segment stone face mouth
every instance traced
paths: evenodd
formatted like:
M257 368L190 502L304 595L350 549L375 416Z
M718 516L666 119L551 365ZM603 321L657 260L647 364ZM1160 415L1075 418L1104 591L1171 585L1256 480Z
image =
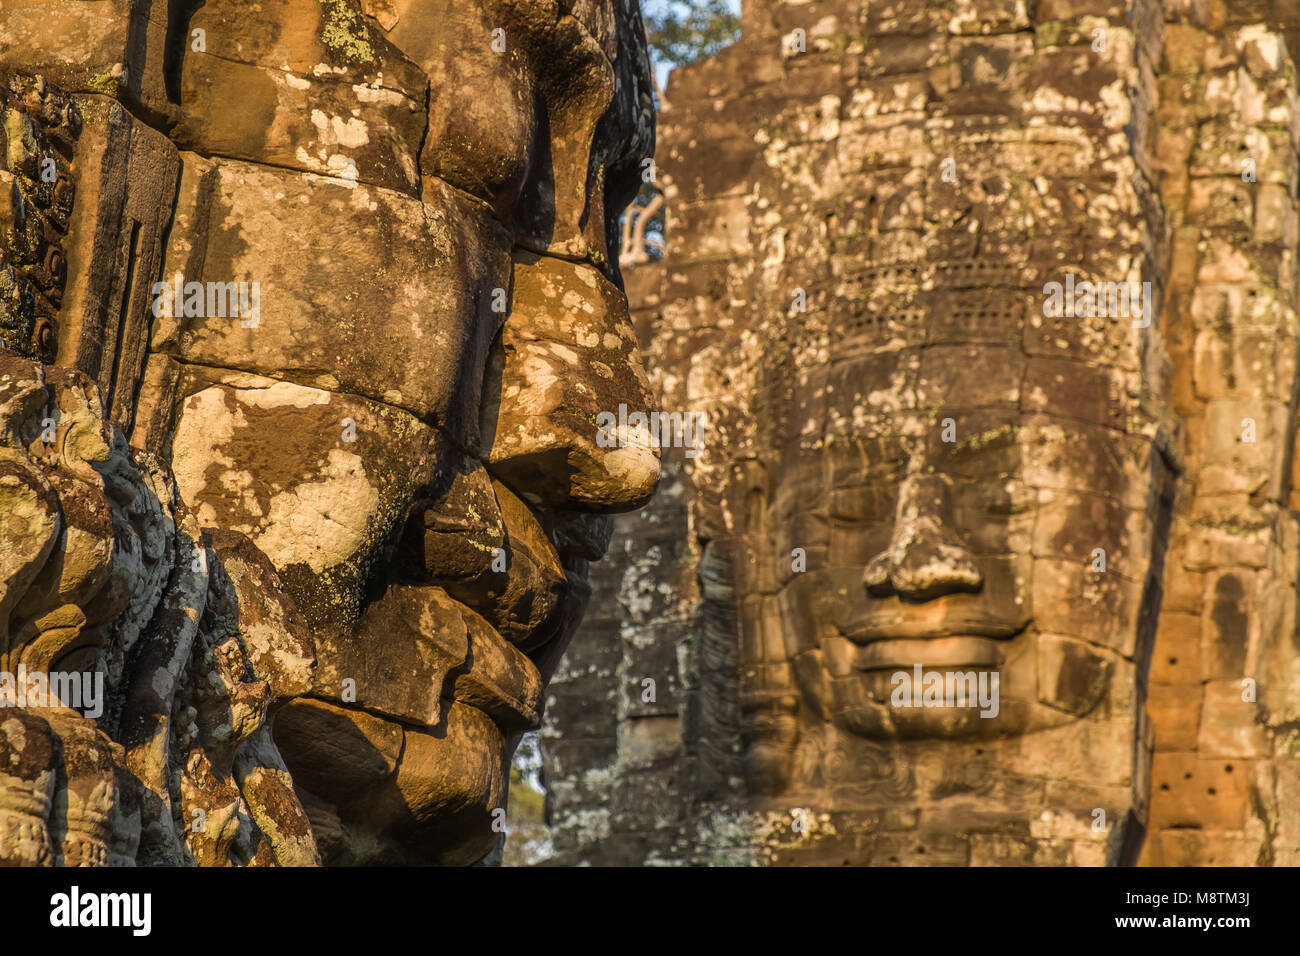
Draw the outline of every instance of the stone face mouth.
M536 729L540 724L540 701L543 684L536 664L525 654L508 654L508 642L486 623L478 634L479 642L463 667L448 677L451 699L479 709L492 718L505 735L515 731ZM493 645L489 654L484 653L488 645ZM444 696L449 688L444 687Z
M845 638L858 645L869 645L880 642L909 642L920 644L957 639L987 639L991 641L1005 641L1013 639L1028 627L1029 619L1012 620L979 613L954 613L945 608L935 613L920 614L897 610L883 614L861 616L844 633Z
M463 664L448 672L441 694L444 700L455 700L486 712L506 735L540 726L540 703L546 681L540 664L557 641L563 641L566 622L575 604L580 605L588 560L597 560L607 547L613 520L597 516L552 516L532 504L517 498L519 509L505 523L518 531L517 516L525 513L535 523L534 530L549 529L549 533L528 536L526 561L523 550L491 590L453 589L454 594L435 584L424 585L454 605L465 624L468 638ZM509 601L511 626L505 633L489 618L501 613L503 601ZM554 581L539 578L539 566L560 574ZM540 619L529 614L532 607L551 607ZM531 622L531 626L519 627L519 619Z
M855 655L854 669L865 672L910 668L918 664L925 668L995 668L1002 664L998 641L987 637L961 636L957 637L890 639L884 639L872 642L860 648Z

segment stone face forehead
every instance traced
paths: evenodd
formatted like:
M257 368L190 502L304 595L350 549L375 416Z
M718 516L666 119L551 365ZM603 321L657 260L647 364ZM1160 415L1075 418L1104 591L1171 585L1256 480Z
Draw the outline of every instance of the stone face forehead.
M794 498L804 477L829 488L869 483L891 484L910 472L945 472L960 480L1015 475L1044 487L1086 486L1100 494L1117 494L1124 483L1145 475L1156 452L1149 436L1123 432L1067 413L1010 413L991 409L965 414L946 437L941 426L931 427L931 418L913 413L874 417L851 429L807 441L787 443L782 450L760 458L771 463L775 487L787 483ZM908 428L908 419L915 419L921 428ZM753 482L740 481L736 488L751 487Z

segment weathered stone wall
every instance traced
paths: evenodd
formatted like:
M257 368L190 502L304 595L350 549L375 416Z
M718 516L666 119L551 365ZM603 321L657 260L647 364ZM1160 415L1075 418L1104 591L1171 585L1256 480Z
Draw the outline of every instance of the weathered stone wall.
M561 862L1134 863L1251 865L1293 864L1299 843L1295 813L1297 502L1292 491L1296 387L1296 15L1283 3L1046 1L1037 3L749 2L744 4L742 40L716 58L674 71L657 156L668 197L668 257L628 275L634 317L663 409L710 413L701 457L665 448L661 492L643 512L619 518L608 564L593 571L593 607L551 689L544 732L550 820ZM815 624L778 597L791 579L788 541L755 532L773 499L816 495L816 488L771 466L772 447L827 432L840 407L806 397L876 385L870 373L834 373L871 335L905 335L909 309L925 328L921 362L936 361L945 340L997 341L1007 327L1023 327L1020 401L1100 425L1155 437L1170 471L1132 499L1088 446L1038 480L1040 508L1065 475L1096 507L1066 528L1049 514L1020 548L1034 556L1034 611L1056 635L1038 646L1038 702L1082 715L1096 742L1077 750L1069 729L1025 736L1023 747L967 742L939 748L938 773L971 767L946 798L916 805L908 786L867 805L824 792L819 804L771 783L753 743L783 737L782 706L764 702L800 684L789 643ZM1152 282L1154 329L1082 319L1044 323L1043 284L1070 269L1093 278ZM983 376L994 393L1009 376L992 351L928 367L937 381ZM1130 530L1109 551L1106 588L1071 577L1107 536L1119 505ZM1112 690L1105 704L1072 699L1095 651ZM969 268L969 281L909 284L898 276L917 263ZM807 559L810 572L857 546L833 531ZM989 798L983 815L942 814L955 792ZM1114 766L1113 789L1084 787L1080 767ZM933 767L925 749L897 750L903 776ZM859 412L890 414L890 394L875 392ZM1130 635L1109 658L1102 651L1119 630Z
M1281 5L1229 4L1191 12L1166 24L1165 56L1159 81L1160 146L1157 163L1172 236L1165 318L1173 363L1175 404L1186 425L1187 474L1181 483L1148 701L1156 731L1152 776L1152 820L1143 861L1155 865L1295 865L1299 848L1296 809L1296 648L1297 516L1293 474L1297 355L1296 186L1300 115L1297 110L1296 16Z

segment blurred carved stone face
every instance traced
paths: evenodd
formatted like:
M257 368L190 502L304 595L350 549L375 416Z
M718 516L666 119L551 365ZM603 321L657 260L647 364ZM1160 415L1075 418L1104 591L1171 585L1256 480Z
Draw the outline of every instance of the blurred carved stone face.
M999 737L1062 724L1088 712L1106 695L1116 655L1132 657L1151 532L1146 520L1150 441L1110 430L1098 423L1021 406L1025 369L1008 367L1009 351L998 347L956 346L923 353L902 351L880 362L849 363L842 372L860 394L891 389L903 378L908 392L937 399L938 412L909 409L860 425L862 431L830 437L821 451L800 456L793 472L809 479L798 495L778 493L776 554L789 555L817 527L824 535L825 549L810 549L807 573L791 573L778 602L784 620L813 620L817 626L794 647L795 678L803 695L842 729L872 738ZM899 672L912 675L917 664L925 671L998 673L1000 700L997 708L897 706L890 702ZM1000 372L980 381L962 369ZM1096 548L1111 556L1112 563L1102 572Z
M1004 740L1092 719L1126 721L1132 716L1137 669L1154 608L1150 593L1161 573L1169 471L1157 445L1139 331L1129 317L1048 317L1040 290L1053 271L1012 258L991 262L926 241L919 261L870 264L859 279L866 305L850 291L829 299L830 360L810 362L793 388L773 375L762 380L757 418L774 420L773 459L733 463L725 499L742 533L740 584L741 698L749 777L760 793L779 794L825 784L831 771L805 752L827 727L854 740L914 742L927 755L944 742ZM995 196L971 234L1012 234L1013 198L994 182L979 187ZM885 201L899 207L947 199L924 179ZM1025 751L1000 757L1003 771L1022 772ZM906 766L909 745L888 748ZM1050 218L1041 207L1034 210L1040 231ZM931 209L929 220L963 218Z
M573 13L549 3L395 0L366 6L384 29L368 28L361 72L310 66L288 23L235 25L243 4L207 4L189 24L245 34L275 122L260 139L223 139L228 85L247 79L223 59L187 56L179 81L186 111L174 138L218 160L187 152L164 274L202 282L258 282L260 314L240 321L173 308L157 320L152 348L177 360L177 411L171 451L179 489L201 524L244 533L270 558L317 639L313 691L278 714L274 732L327 860L473 862L496 843L492 812L503 805L509 761L519 734L538 723L543 689L586 600L586 565L605 551L613 513L643 505L658 478L657 449L596 446L594 417L604 409L653 407L605 237L607 224L635 190L654 135L636 91L646 67L624 3L583 4ZM275 71L303 59L305 81Z

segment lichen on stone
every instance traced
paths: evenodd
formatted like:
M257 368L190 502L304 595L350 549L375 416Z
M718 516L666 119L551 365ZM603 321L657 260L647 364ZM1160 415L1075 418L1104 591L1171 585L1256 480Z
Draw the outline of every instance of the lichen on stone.
M369 38L369 33L365 26L363 15L346 0L317 0L323 5L321 40L325 47L345 63L358 66L379 64Z

